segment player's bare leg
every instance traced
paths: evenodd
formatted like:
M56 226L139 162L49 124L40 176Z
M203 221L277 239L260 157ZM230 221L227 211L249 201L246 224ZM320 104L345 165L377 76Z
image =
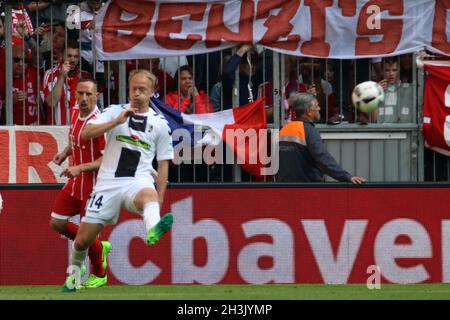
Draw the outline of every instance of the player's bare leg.
M84 286L88 288L97 288L106 285L107 281L106 268L107 270L107 259L112 247L110 242L106 241L100 241L96 238L89 248L88 253L91 263L91 273ZM52 229L69 239L74 240L78 230L79 226L65 219L59 219L52 217L50 221L50 225ZM87 271L86 265L83 263L81 270L81 278L83 278Z
M88 223L83 222L81 223L72 247L70 257L70 264L68 270L69 274L65 282L63 287L63 291L73 291L80 287L81 276L80 271L81 271L81 267L86 257L88 249L93 242L104 227L102 224L98 224Z
M77 232L78 230L78 225L68 221L68 217L67 219L59 219L52 217L51 216L50 223L50 227L55 231L62 235L71 240L74 240ZM81 275L79 276L83 277L85 274L87 270L87 269L84 263L81 268Z
M134 204L138 209L143 211L143 217L146 230L147 234L147 242L149 245L153 245L157 243L162 236L169 231L172 226L173 222L173 217L171 213L167 214L160 219L160 211L159 198L157 193L154 189L150 188L146 188L139 191L134 200Z

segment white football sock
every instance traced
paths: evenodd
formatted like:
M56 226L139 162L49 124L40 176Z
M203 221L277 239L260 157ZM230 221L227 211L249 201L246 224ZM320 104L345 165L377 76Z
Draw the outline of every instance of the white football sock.
M72 244L72 248L70 258L70 265L74 265L79 267L80 269L86 257L88 250L79 251L75 249L74 242Z
M150 229L158 223L160 219L160 207L158 202L149 202L144 205L143 218L146 230L146 233L148 233Z

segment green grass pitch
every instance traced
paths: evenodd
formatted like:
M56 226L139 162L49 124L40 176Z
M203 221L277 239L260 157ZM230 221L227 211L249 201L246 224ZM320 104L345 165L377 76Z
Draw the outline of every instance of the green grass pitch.
M400 285L382 284L380 289L369 290L365 285L325 285L317 284L311 285L274 284L270 285L160 285L126 286L112 285L95 289L84 289L71 293L61 293L61 286L0 286L0 300L51 300L55 299L62 300L89 300L96 299L107 300L111 299L118 300L139 300L143 299L148 300L330 300L380 300L397 300L422 299L431 300L435 299L444 300L450 300L450 284L420 284Z

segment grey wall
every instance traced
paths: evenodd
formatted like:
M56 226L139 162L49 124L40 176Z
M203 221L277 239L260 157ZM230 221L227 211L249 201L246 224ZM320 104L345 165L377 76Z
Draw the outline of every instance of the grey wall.
M342 130L338 126L331 128L317 126L329 151L342 166L346 170L352 174L364 177L372 182L383 182L416 181L420 180L419 174L418 147L418 125L399 125L395 126L373 125L369 128L363 127L359 125L353 125L356 127L349 130L346 124L346 130ZM328 177L326 181L334 181L334 179Z

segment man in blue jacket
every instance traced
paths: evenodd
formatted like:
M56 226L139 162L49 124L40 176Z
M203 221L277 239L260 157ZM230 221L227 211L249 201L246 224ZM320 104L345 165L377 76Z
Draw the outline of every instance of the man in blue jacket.
M253 50L251 45L246 44L241 46L231 58L224 64L222 74L223 98L223 110L230 109L234 106L232 105L233 87L235 79L235 72L239 67L239 106L241 106L249 103L250 94L249 85L250 83L250 89L255 101L257 99L258 91L258 87L261 82L261 77L257 76L259 58L257 53ZM250 51L250 58L251 68L248 62L246 53Z
M279 145L279 171L277 177L277 181L282 182L325 182L324 173L339 181L347 181L356 184L361 184L366 181L364 178L353 176L342 168L327 150L322 140L318 131L313 124L320 119L320 107L318 102L314 95L307 93L297 93L290 100L296 116L295 120L287 124L279 133L280 140Z

